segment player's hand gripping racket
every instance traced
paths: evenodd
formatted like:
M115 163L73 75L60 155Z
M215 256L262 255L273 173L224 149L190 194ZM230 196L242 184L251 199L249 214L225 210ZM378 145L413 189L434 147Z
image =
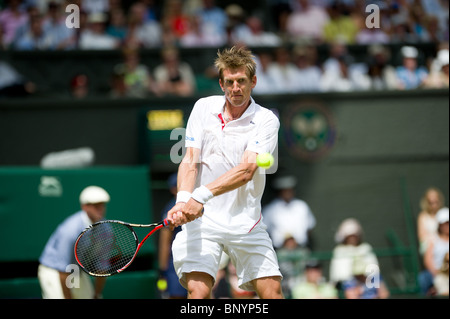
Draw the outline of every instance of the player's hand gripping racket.
M106 220L95 223L86 228L78 237L74 247L76 260L81 267L89 274L93 276L102 277L113 275L121 272L127 268L133 261L144 242L156 231L169 225L168 219L166 219L158 223L146 225L125 223L125 222L114 220ZM154 227L140 243L133 227Z

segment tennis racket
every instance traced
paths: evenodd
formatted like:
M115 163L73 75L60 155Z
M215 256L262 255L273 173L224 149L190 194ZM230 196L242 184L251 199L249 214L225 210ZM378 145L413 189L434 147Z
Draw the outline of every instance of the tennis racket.
M79 265L91 276L102 277L110 276L122 272L132 263L143 244L153 233L160 229L169 225L168 219L164 219L162 222L147 225L139 224L131 224L116 220L106 220L95 223L89 226L81 232L77 239L74 247L75 257ZM153 228L140 243L138 237L133 228L133 227L146 228Z

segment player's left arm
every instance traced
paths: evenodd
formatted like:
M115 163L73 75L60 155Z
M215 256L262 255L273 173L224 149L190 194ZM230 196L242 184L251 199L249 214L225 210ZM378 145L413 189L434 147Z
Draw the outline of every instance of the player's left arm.
M256 164L256 159L257 153L250 151L245 151L240 164L230 170L219 177L214 181L206 185L201 186L194 191L191 198L184 206L182 210L183 216L174 220L176 226L195 220L203 215L203 206L208 199L225 193L238 188L249 182L253 177L258 167Z
M213 196L217 196L228 192L238 188L248 183L253 177L258 167L256 163L256 158L258 154L252 151L246 151L244 153L240 165L238 165L219 177L214 181L205 186L212 192Z

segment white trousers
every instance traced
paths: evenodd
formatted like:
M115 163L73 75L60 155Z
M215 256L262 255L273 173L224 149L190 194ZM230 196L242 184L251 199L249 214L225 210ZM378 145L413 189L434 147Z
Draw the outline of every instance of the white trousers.
M63 290L61 286L59 271L40 264L38 268L38 278L40 283L43 299L64 299ZM70 290L73 299L93 299L95 292L94 287L91 279L88 274L87 274L81 270L78 272L71 274Z

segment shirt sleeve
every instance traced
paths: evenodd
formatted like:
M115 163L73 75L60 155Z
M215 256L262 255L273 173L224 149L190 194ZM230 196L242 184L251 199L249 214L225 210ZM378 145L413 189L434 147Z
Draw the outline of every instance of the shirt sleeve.
M201 113L205 111L201 99L195 103L193 108L189 117L186 130L185 143L185 148L191 147L201 149L202 143L202 134L203 130L202 119Z
M258 153L273 153L276 148L278 141L278 132L280 125L278 118L270 110L267 114L258 128L250 139L246 150Z

